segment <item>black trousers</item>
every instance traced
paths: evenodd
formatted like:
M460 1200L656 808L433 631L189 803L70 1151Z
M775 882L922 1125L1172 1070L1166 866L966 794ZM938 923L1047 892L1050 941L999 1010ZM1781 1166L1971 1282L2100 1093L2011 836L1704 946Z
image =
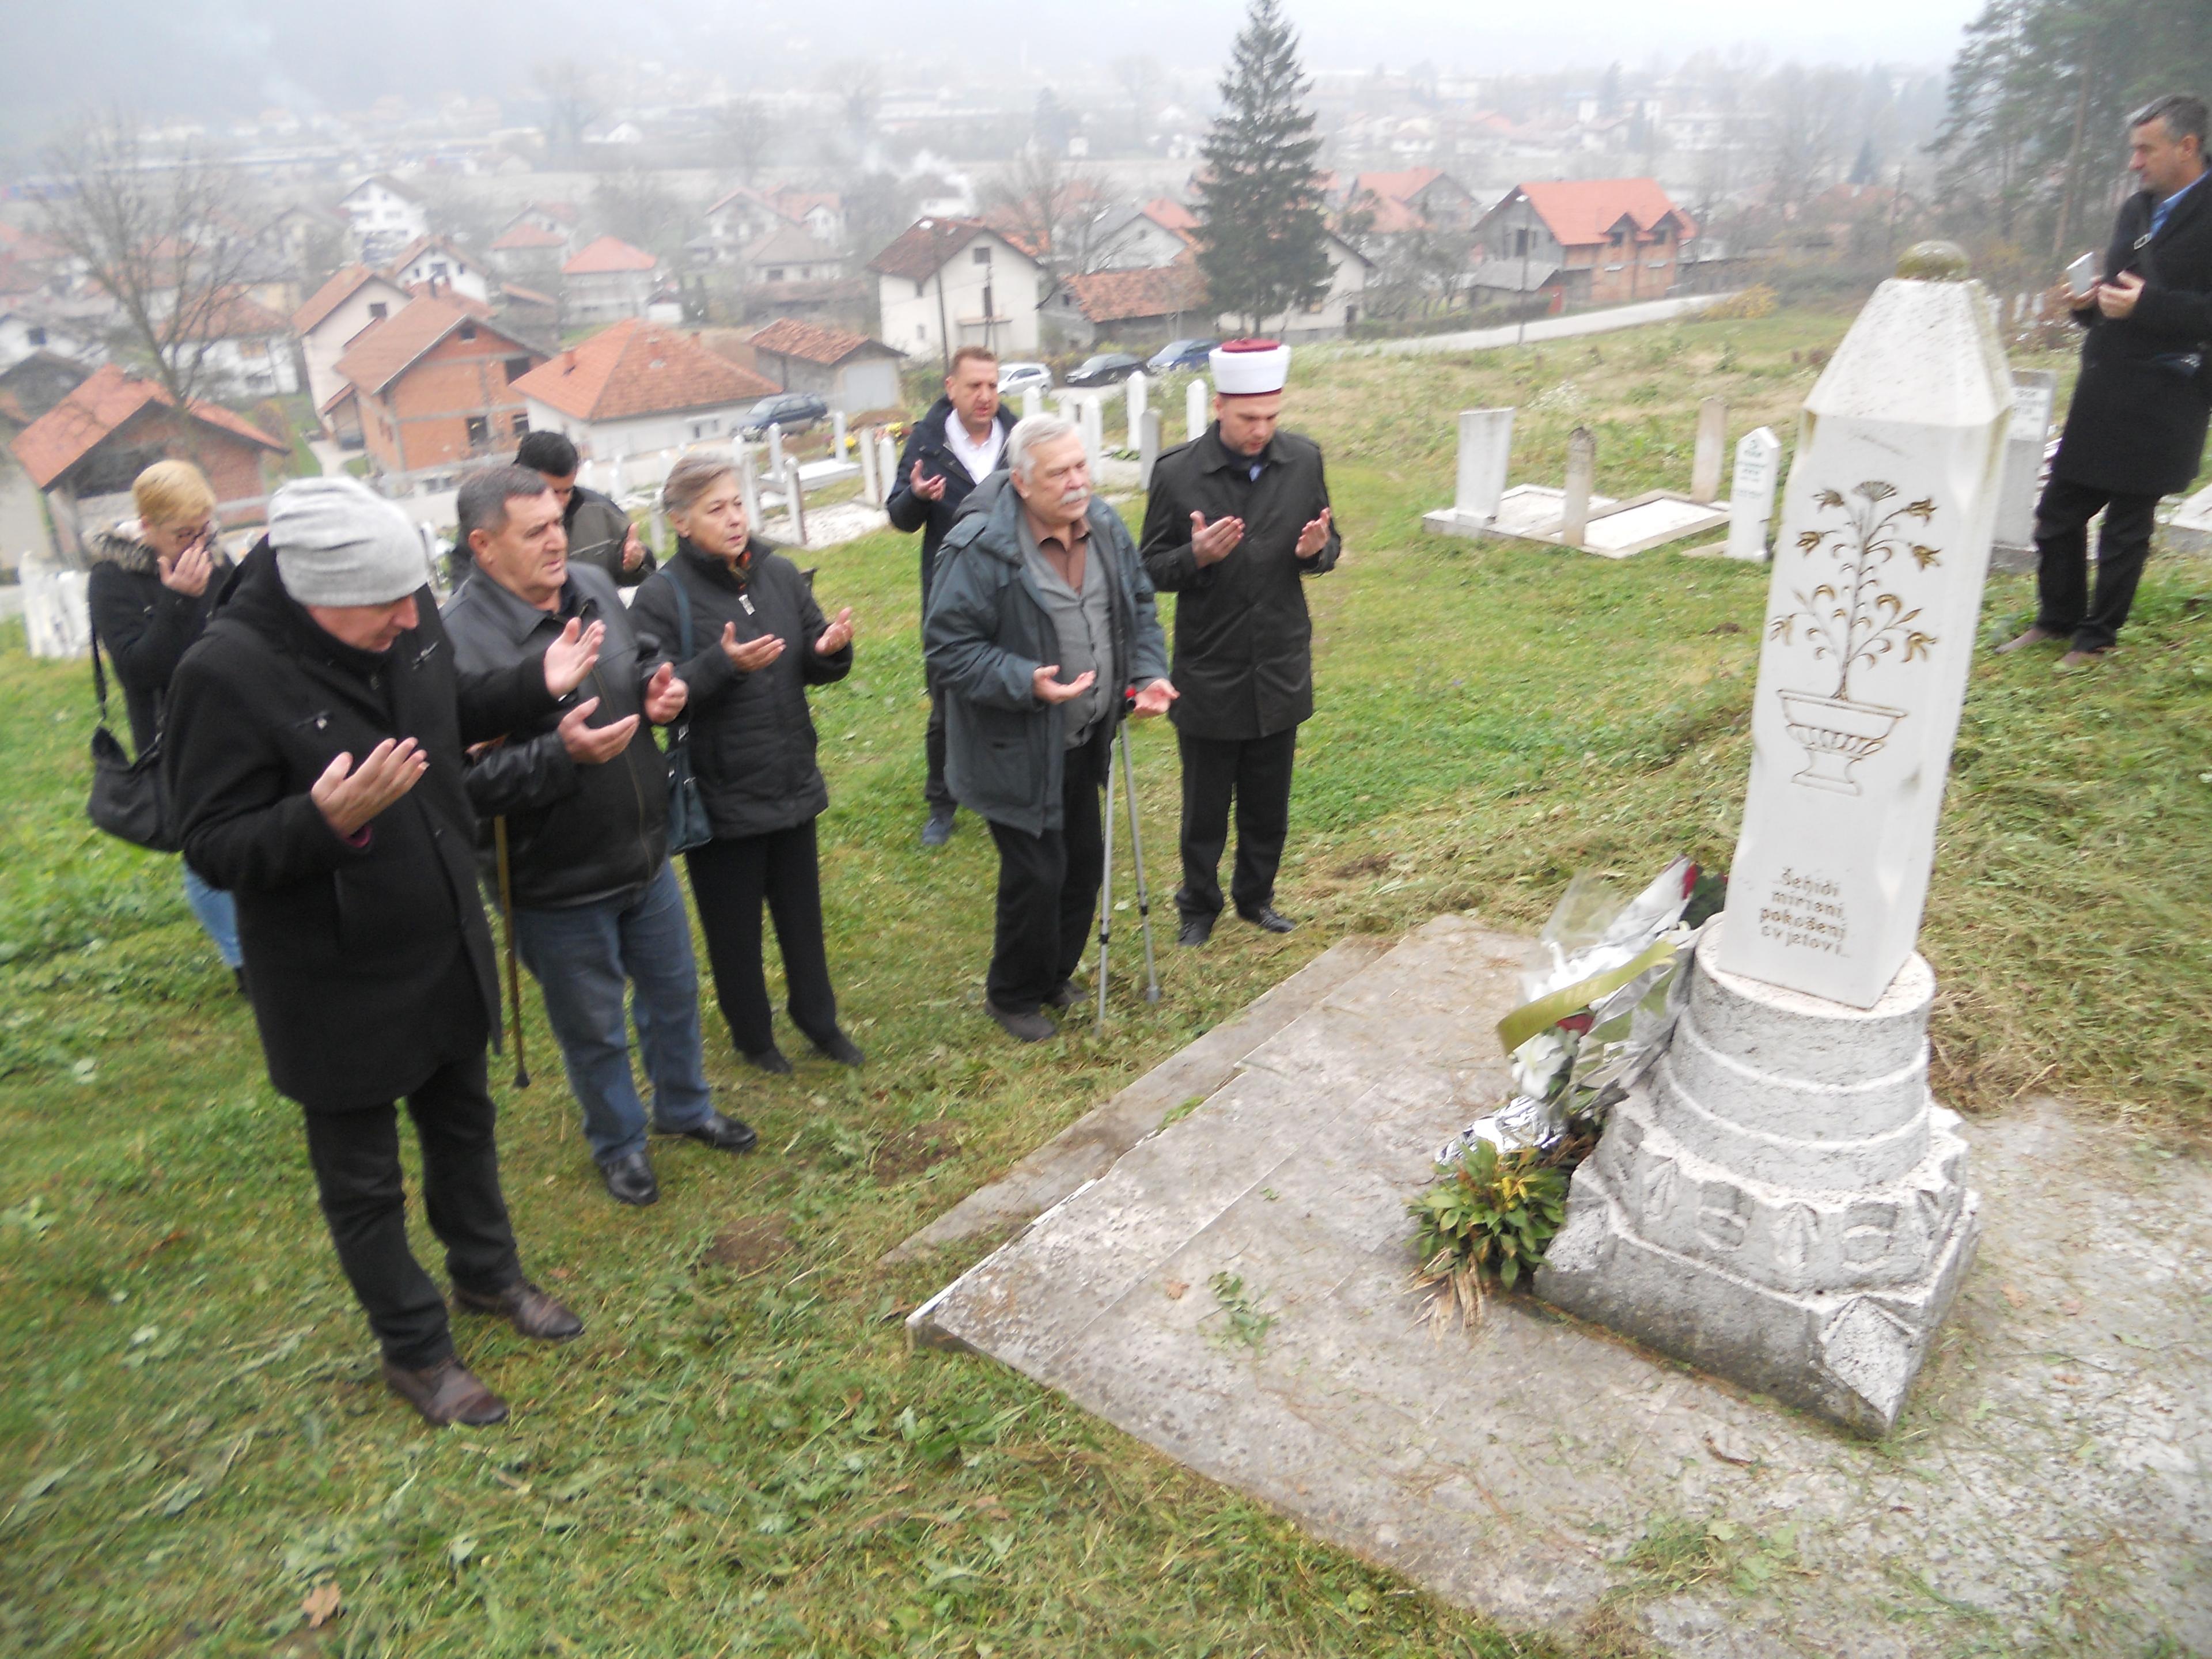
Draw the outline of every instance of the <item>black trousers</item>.
M2075 648L2094 652L2111 647L2125 621L2149 550L2158 496L2120 495L2054 476L2047 486L2037 508L2035 540L2039 557L2038 626L2055 634L2070 636ZM2090 592L2087 570L2088 522L2100 508L2105 513L2094 592Z
M957 805L945 780L947 744L945 698L933 677L929 678L930 713L926 732L927 778L925 790L925 801L933 810L953 811Z
M453 1353L447 1304L409 1248L395 1103L351 1109L307 1111L307 1141L323 1209L341 1265L389 1362L405 1368L422 1369ZM446 1065L405 1098L422 1152L423 1205L431 1229L445 1248L447 1269L457 1287L489 1293L501 1291L523 1275L500 1182L495 1136L495 1107L488 1090L485 1055L480 1048L471 1058Z
M1227 842L1231 804L1234 797L1237 842L1230 897L1240 913L1249 913L1272 902L1275 880L1287 836L1297 731L1295 727L1250 740L1200 738L1178 732L1182 776L1182 885L1175 902L1183 915L1218 916L1224 906L1217 871Z
M994 953L987 975L987 993L993 1004L1011 1012L1034 1013L1079 964L1089 934L1103 875L1104 849L1099 796L1111 752L1111 725L1104 721L1087 742L1065 754L1061 799L1063 828L1036 835L994 821L989 826L1000 854Z
M819 1044L838 1031L836 1003L826 959L815 820L757 836L717 838L684 855L707 945L720 1007L737 1048L751 1056L775 1047L772 1018L763 967L763 907L765 901L784 965L789 1018L801 1033Z

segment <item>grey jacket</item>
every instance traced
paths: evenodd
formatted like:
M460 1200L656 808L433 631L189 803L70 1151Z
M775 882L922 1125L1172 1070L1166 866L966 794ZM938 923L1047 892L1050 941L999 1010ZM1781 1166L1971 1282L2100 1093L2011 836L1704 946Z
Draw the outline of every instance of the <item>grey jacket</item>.
M1061 829L1064 705L1046 704L1034 695L1033 674L1059 656L1056 629L1021 553L1018 521L1023 503L1001 471L978 487L941 546L923 629L928 672L945 696L948 785L957 801L988 820L1036 835ZM1112 585L1114 635L1121 687L1146 685L1168 675L1165 642L1155 609L1153 587L1127 528L1115 512L1094 495L1089 509L1091 556L1101 557ZM1122 718L1118 698L1109 720Z

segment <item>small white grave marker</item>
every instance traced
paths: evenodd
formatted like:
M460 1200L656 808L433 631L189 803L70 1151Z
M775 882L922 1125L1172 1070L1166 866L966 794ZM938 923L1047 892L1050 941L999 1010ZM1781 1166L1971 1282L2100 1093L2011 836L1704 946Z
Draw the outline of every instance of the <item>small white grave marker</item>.
M1768 556L1769 536L1779 479L1781 443L1771 429L1763 427L1746 434L1737 446L1730 492L1730 518L1725 555L1735 559L1761 562Z

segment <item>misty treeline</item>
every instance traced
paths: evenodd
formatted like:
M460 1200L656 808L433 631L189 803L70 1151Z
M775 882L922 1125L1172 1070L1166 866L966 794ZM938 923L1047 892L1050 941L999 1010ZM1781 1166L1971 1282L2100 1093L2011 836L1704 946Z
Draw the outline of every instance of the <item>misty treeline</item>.
M1936 140L1942 209L1961 234L1996 251L2015 250L2024 267L2045 276L2079 248L2101 243L2115 203L2127 187L2124 128L2127 115L2160 94L2176 91L2212 95L2212 0L1992 0L1972 24L1951 70L1945 119Z

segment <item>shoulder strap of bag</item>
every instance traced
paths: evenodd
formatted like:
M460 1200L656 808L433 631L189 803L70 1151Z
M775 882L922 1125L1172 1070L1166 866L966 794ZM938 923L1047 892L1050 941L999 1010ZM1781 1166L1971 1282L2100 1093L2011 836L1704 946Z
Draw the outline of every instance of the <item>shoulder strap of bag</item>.
M88 625L97 705L99 724L104 727L109 725L108 694L107 683L103 664L101 646L96 626Z
M679 560L672 556L665 570L675 596L679 613L680 651L678 660L687 662L695 652L692 610L688 592L678 569ZM688 738L690 722L689 699L684 710L672 729L672 744L682 744Z

